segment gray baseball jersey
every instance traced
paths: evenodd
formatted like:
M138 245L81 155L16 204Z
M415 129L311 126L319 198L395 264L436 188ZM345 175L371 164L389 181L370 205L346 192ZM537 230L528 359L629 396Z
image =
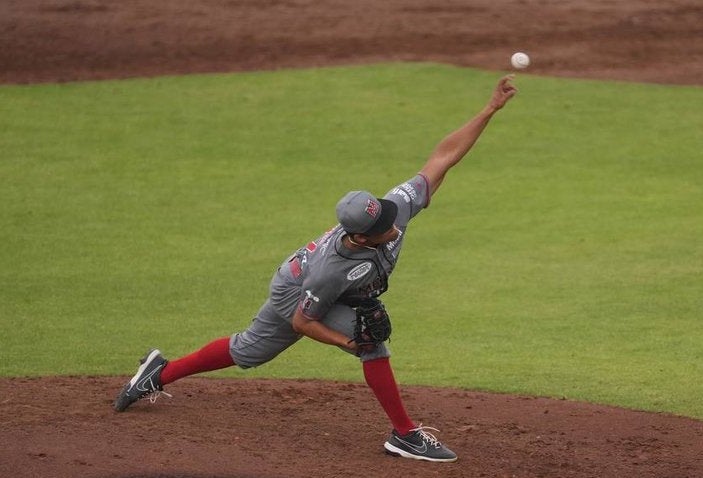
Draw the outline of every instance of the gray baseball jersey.
M430 203L428 179L419 174L390 190L384 197L399 206L395 225L401 232L395 241L373 249L349 250L342 242L345 232L339 225L297 251L282 264L272 279L270 287L270 302L280 315L290 321L296 310L300 310L308 319L321 320L336 303L355 307L364 299L381 295L388 287L388 277L393 271L401 250L409 221Z

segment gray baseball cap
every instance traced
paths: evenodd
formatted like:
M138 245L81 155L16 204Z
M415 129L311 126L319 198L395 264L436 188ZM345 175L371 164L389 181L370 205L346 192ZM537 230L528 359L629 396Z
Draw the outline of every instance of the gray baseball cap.
M337 203L336 210L337 217L343 229L348 233L353 234L357 233L370 236L385 232L392 228L398 212L398 206L393 202L385 199L377 198L365 191L350 191Z

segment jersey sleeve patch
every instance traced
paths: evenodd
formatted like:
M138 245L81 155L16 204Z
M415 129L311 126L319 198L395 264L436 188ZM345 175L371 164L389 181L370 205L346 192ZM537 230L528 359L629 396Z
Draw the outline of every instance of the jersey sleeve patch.
M315 304L320 302L319 297L315 296L311 290L307 289L305 292L305 296L301 304L301 309L304 314L308 312Z

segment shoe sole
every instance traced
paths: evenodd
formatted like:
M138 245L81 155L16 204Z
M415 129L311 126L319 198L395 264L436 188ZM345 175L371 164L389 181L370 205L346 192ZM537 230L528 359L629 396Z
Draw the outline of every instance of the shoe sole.
M458 457L448 458L434 458L425 456L417 455L410 453L397 447L388 442L383 444L387 454L400 457L412 459L419 460L434 462L452 462L456 461Z

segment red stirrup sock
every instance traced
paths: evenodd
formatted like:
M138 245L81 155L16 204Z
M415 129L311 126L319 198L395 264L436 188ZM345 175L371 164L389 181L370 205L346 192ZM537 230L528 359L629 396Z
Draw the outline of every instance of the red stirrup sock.
M229 352L229 337L225 337L213 341L203 347L199 350L184 357L169 362L161 373L161 381L162 385L170 383L183 377L199 373L225 368L235 364Z
M401 399L398 387L393 374L388 357L363 362L364 375L367 383L374 393L379 402L388 416L393 426L398 433L402 435L407 434L416 427L407 414Z

